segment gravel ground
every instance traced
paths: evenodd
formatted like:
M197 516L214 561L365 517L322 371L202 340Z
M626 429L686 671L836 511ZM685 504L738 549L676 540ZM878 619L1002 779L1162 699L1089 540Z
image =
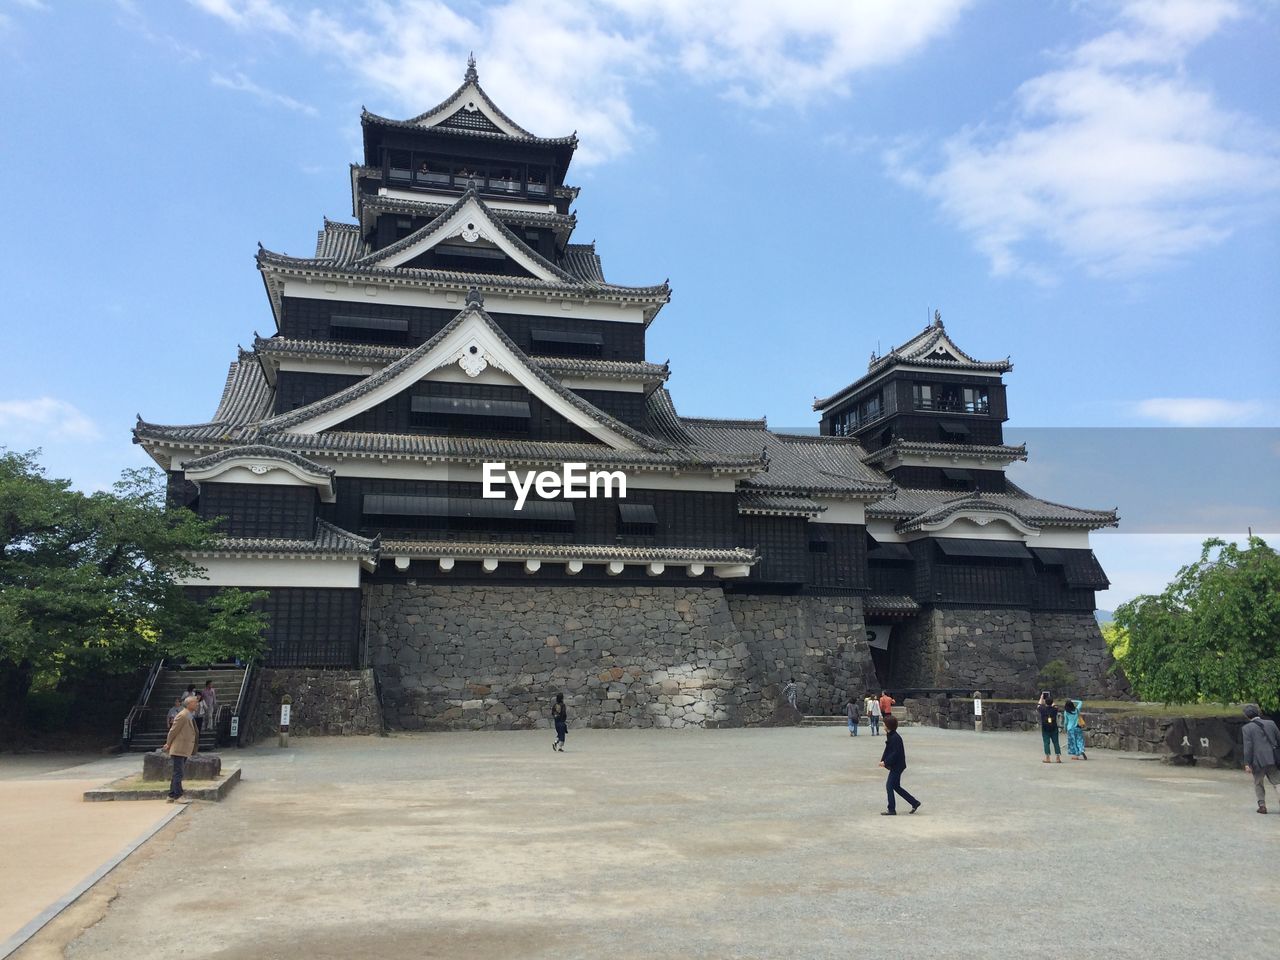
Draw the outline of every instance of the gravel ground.
M825 957L876 956L1009 957L1034 951L1064 957L1152 958L1273 956L1280 933L1280 801L1269 818L1254 814L1251 781L1241 772L1171 768L1133 754L1097 751L1088 762L1040 763L1038 735L908 728L906 786L925 804L916 816L885 817L879 739L834 728L707 731L570 731L568 753L553 753L550 732L397 735L389 738L295 739L289 751L266 746L240 752L244 780L222 805L197 804L110 877L114 889L32 942L29 955L80 958L342 958L384 956L494 958Z

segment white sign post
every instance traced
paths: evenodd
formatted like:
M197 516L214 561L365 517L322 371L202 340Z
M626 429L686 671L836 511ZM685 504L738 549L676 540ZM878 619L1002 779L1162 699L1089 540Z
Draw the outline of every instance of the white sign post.
M289 728L291 709L291 697L287 694L282 698L280 714L279 747L288 747Z
M983 716L982 705L982 701L980 692L975 691L973 698L974 713L975 719L975 732L982 732L983 727L982 714Z

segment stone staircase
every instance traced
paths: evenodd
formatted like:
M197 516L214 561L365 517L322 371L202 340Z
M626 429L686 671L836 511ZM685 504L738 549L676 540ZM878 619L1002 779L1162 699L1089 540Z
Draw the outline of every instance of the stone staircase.
M167 715L176 698L184 693L188 685L194 684L197 690L203 690L206 680L212 680L217 694L218 709L225 705L235 710L245 674L245 667L163 669L157 678L147 705L149 709L145 712L132 733L128 748L134 752L149 752L163 746L168 732ZM218 737L211 718L206 721L200 740L199 751L212 751Z
M846 727L847 719L845 715L805 715L800 725L804 727L820 727L833 726ZM900 726L912 726L912 721L905 706L901 704L896 704L893 709L893 715L898 719ZM860 721L860 732L869 728L869 718L864 715Z

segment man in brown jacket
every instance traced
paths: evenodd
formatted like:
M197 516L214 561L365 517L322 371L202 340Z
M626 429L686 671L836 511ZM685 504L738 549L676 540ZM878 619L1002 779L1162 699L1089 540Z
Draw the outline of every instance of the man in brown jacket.
M169 729L168 735L163 749L172 757L173 771L168 802L189 803L183 797L183 780L186 760L196 751L198 734L194 719L200 697L192 695L184 699L184 709L178 713Z

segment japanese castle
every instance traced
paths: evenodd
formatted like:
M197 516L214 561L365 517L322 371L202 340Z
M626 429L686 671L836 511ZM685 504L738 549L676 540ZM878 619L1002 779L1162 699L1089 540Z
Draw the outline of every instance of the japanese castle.
M1009 482L1004 469L1028 451L1004 441L1006 360L977 360L963 351L939 318L872 362L853 382L815 402L820 435L773 433L765 420L691 418L678 413L666 386L672 369L646 359L645 334L671 296L666 282L634 287L609 282L596 246L573 241L578 188L566 182L577 137L541 138L518 125L486 95L471 60L461 86L438 106L405 121L362 112L363 161L350 167L352 222L325 221L309 258L260 249L256 257L275 331L232 359L217 409L206 423L168 426L139 419L133 437L168 474L171 506L219 519L225 537L197 557L208 576L188 587L199 595L230 586L269 591L267 671L374 671L387 721L400 728L530 726L554 692L568 693L576 717L599 725L677 726L752 723L776 709L779 687L794 678L810 712L838 712L848 695L875 688L957 687L1027 693L1046 661L1064 659L1086 694L1104 686L1106 651L1094 620L1094 593L1108 583L1089 546L1089 531L1116 524L1116 513L1047 503ZM626 497L495 499L481 495L486 462L515 472L561 470L567 462L625 477Z

